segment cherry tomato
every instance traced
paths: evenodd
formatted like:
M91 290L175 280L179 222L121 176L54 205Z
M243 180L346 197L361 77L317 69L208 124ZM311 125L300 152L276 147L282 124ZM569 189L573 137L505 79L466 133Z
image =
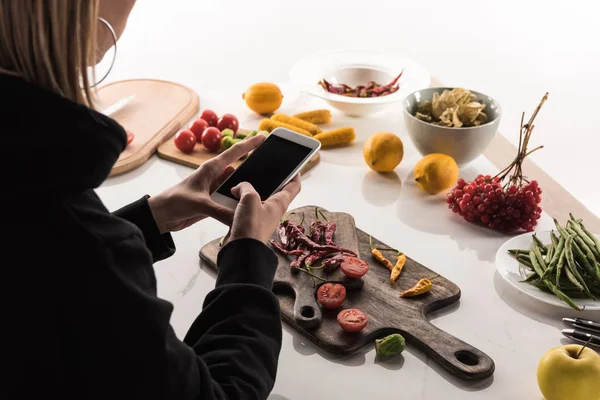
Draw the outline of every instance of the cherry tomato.
M347 276L351 278L359 278L363 276L368 272L369 268L368 263L358 258L354 257L344 257L344 260L340 266L343 273Z
M193 132L195 136L198 143L202 143L202 135L206 128L208 128L209 124L205 120L201 119L196 119L190 127L189 130Z
M196 142L196 137L191 131L187 130L183 130L176 134L174 141L175 145L178 149L184 153L191 153L194 149Z
M340 312L337 317L337 320L343 330L347 332L357 332L363 329L367 325L368 321L368 316L358 309L345 309Z
M346 290L344 286L340 284L326 283L319 287L317 294L317 298L319 302L324 308L329 309L336 309L340 307L346 297Z
M234 134L237 132L239 126L239 122L238 120L234 115L230 114L224 114L219 120L216 126L221 131L226 130L224 129L229 129L233 130Z
M216 126L218 121L218 117L216 113L214 111L210 110L204 110L200 116L200 119L202 119L206 121L209 125L210 126Z
M202 136L203 145L210 151L215 152L219 151L220 147L220 144L222 136L221 132L217 128L213 127L208 127L204 132Z
M134 140L135 136L133 133L128 130L126 130L127 136L127 145L128 145Z

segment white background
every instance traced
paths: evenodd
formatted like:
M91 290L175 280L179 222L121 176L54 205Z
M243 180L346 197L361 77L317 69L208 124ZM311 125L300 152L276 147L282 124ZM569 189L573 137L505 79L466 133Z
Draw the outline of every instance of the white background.
M362 49L399 52L415 59L447 85L467 87L494 96L502 105L504 114L499 131L515 143L521 112L530 113L546 90L551 94L538 119L532 145L543 144L547 147L534 155L534 161L596 214L600 214L600 192L596 170L599 133L600 52L598 26L599 3L591 1L501 1L278 1L138 0L119 46L119 54L109 80L146 77L173 80L189 86L200 94L201 107L236 113L246 125L257 120L245 107L240 95L248 85L260 81L281 82L286 96L283 112L305 101L286 84L290 67L302 56L323 50ZM367 120L349 120L336 116L336 122L354 124L360 139L354 148L324 153L321 164L306 177L303 190L293 206L317 203L330 210L354 214L358 226L459 284L463 293L460 305L435 317L435 324L489 354L497 362L494 378L476 384L457 381L409 346L401 361L378 362L370 346L351 359L332 359L286 326L278 379L272 399L370 398L441 399L541 399L535 380L536 363L546 350L561 343L559 318L570 312L532 302L504 283L495 271L494 256L506 237L464 223L439 204L439 199L423 196L410 181L411 168L419 158L404 131L400 112L393 111ZM172 322L181 337L201 308L203 298L215 283L211 273L198 266L197 252L202 245L225 232L225 228L212 221L204 221L174 236L179 250L174 257L156 266L160 295L176 304ZM136 171L107 181L98 193L112 210L147 193L157 193L189 174L192 170L154 158ZM365 137L383 129L400 134L406 146L406 157L397 171L398 179L386 179L367 170L359 150ZM495 168L483 158L461 173L468 178L482 172L495 172ZM551 227L547 218L542 219L542 227Z

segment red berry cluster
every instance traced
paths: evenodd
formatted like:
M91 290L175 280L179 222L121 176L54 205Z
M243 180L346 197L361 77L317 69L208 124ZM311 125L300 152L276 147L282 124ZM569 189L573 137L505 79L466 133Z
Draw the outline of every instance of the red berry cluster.
M503 190L501 178L480 175L473 181L468 183L463 179L459 180L456 187L449 193L446 200L450 209L468 221L484 225L492 229L504 232L513 232L521 229L529 232L534 230L542 211L540 207L542 189L535 180L520 187L512 185Z

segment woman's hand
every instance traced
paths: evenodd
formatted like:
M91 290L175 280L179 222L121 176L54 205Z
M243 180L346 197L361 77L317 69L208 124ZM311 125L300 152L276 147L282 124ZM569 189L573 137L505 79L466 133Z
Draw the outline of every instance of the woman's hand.
M301 187L300 175L299 174L279 192L269 197L266 201L262 202L260 196L250 184L246 182L241 183L232 189L232 194L240 199L235 211L235 215L231 227L228 241L244 238L251 238L256 239L266 244L279 224L281 219L287 210L290 204L300 191Z
M229 176L235 170L230 164L238 160L261 144L266 139L262 134L238 143L219 155L206 162L193 173L178 184L156 196L151 197L148 201L152 213L161 233L181 230L207 217L212 217L231 227L234 217L234 211L211 200L210 196Z

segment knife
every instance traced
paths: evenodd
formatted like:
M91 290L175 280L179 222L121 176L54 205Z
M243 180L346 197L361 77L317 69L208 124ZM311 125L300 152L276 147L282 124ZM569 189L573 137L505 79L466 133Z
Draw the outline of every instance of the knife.
M574 329L563 329L562 334L566 337L578 342L583 343L590 341L589 345L597 347L600 347L600 336L595 334L582 331Z
M133 100L136 97L132 95L124 98L120 100L101 111L101 112L107 116L110 116L123 108Z
M584 329L592 332L600 336L600 323L589 320L587 320L580 318L563 318L564 323L571 326L576 329Z

